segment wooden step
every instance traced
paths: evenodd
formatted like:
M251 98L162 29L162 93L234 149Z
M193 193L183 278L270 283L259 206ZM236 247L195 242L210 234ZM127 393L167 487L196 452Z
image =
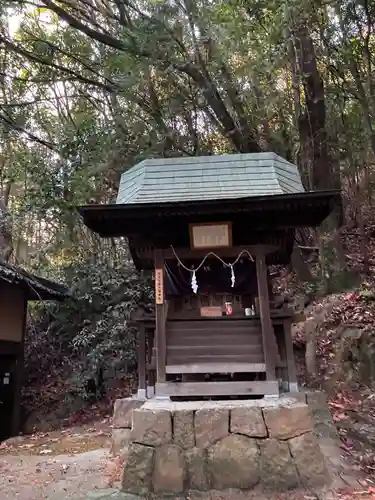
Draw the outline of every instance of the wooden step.
M178 382L156 383L155 388L155 396L166 396L170 397L177 396L185 397L192 396L222 396L245 395L279 395L278 381L253 381L235 382L232 381L228 382Z
M260 335L252 335L236 334L238 333L221 335L216 334L204 335L184 335L178 336L174 334L170 335L168 331L166 341L168 347L189 346L205 345L209 346L222 345L222 346L245 345L262 345L262 339Z
M177 355L167 357L167 365L188 364L207 364L212 363L216 364L233 363L264 363L264 358L263 354L255 355L235 355L209 355L179 356L175 356Z
M168 343L167 350L167 358L177 356L198 356L215 355L219 356L226 355L263 355L263 350L262 345L258 343L253 345L249 344L215 345L210 344L186 345L173 346Z
M243 328L229 329L231 328L223 329L217 329L213 327L210 327L205 329L185 329L175 330L167 329L166 331L168 336L176 338L183 337L203 337L217 335L215 336L242 335L248 337L261 337L261 329L249 329Z
M247 323L244 321L233 322L231 321L196 321L172 322L168 321L166 326L167 330L172 332L189 331L193 331L200 332L208 330L227 331L243 330L244 331L260 331L260 326L256 325L252 322Z
M266 372L266 367L264 363L224 363L221 361L217 363L201 363L197 362L193 363L177 364L173 365L169 363L166 367L166 374L204 374L227 373L262 373Z

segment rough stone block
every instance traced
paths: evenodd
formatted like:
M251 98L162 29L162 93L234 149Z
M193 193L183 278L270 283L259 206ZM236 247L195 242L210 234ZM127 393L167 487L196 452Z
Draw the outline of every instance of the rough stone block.
M328 484L329 480L329 476L326 465L325 460L316 437L311 433L307 433L289 440L288 442L290 447L291 453L298 470L300 479L303 485L309 487L319 487Z
M132 416L133 410L141 407L145 402L130 398L125 398L123 399L117 399L114 404L113 425L114 428L132 428Z
M323 415L323 420L331 420L332 419L330 411L328 405L327 401L327 397L325 393L321 391L311 391L306 393L306 398L309 409L312 416L318 416ZM319 420L322 420L320 417Z
M288 407L278 407L264 408L263 413L268 432L270 437L283 440L289 439L311 431L313 427L308 407L306 404L298 404Z
M135 444L130 445L128 459L126 463L122 480L122 487L124 491L137 494L145 494L151 491L152 481L152 474L154 459L154 455L155 451L154 448L134 443Z
M180 448L175 445L171 444L159 447L155 451L155 459L153 475L153 488L156 493L181 493L184 489L184 479L185 475L183 454Z
M177 445L184 449L189 449L195 447L194 420L194 412L189 410L180 410L173 413L173 442Z
M159 446L171 443L172 439L172 414L167 410L152 410L138 409L133 411L132 441L150 446Z
M323 408L311 409L310 410L310 412L314 425L321 424L328 424L333 423L333 421L331 413L328 407Z
M306 393L307 401L311 416L318 435L320 432L319 428L323 429L323 435L328 434L330 437L335 435L335 426L333 422L332 416L327 402L327 398L326 394L322 391L310 391ZM335 438L336 440L338 437L337 432ZM325 430L325 426L327 427Z
M259 482L260 476L260 469L259 465L260 459L260 452L257 444L255 440L245 436L232 434L213 445L208 449L207 463L207 467L211 488L219 490L230 488L248 489L253 487Z
M273 439L267 439L259 442L260 449L261 453L260 466L261 479L265 488L280 491L291 489L297 487L299 484L299 479L296 467L290 452L289 447L287 442L280 441Z
M112 431L112 440L111 453L115 456L120 456L125 457L128 453L128 447L130 442L131 436L131 430L126 428L122 429L114 428Z
M304 391L300 391L298 392L290 392L288 395L288 397L290 397L297 400L297 401L301 403L306 404L306 394Z
M244 408L239 407L231 410L230 427L230 432L245 435L251 437L258 437L260 438L267 437L267 429L263 417L262 412L260 408Z
M186 482L186 487L193 490L204 491L208 489L207 466L207 453L205 449L199 448L192 448L185 451Z
M307 391L306 394L306 401L308 405L311 410L319 409L327 407L327 395L322 391Z
M213 408L206 409L196 410L194 423L196 446L199 448L206 448L225 437L229 434L229 409Z
M314 432L319 439L320 437L332 439L335 441L339 441L339 435L336 427L333 421L333 420L330 422L314 422Z

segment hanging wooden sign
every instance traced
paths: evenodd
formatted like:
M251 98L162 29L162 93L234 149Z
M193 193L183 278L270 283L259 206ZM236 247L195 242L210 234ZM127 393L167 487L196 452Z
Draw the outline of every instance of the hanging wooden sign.
M232 226L230 222L222 222L218 223L208 223L190 224L190 244L192 249L207 249L231 247L232 245Z
M155 300L156 304L160 304L159 305L164 303L164 292L163 273L163 269L156 269L155 272Z

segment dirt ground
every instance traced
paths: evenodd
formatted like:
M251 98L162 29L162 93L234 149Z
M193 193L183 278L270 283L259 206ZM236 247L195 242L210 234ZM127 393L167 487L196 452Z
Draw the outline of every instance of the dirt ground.
M87 493L97 487L101 488L105 486L103 482L104 474L108 464L108 452L104 449L91 451L75 455L57 455L47 459L40 456L29 455L25 456L20 455L3 457L0 461L0 500L16 499L25 500L61 500L66 499L83 500L87 498Z
M61 500L66 499L83 500L87 498L87 493L98 488L107 488L116 482L117 476L116 463L110 454L110 440L111 430L108 422L104 421L93 426L78 427L49 433L14 438L3 443L0 447L0 500L16 499L21 500Z

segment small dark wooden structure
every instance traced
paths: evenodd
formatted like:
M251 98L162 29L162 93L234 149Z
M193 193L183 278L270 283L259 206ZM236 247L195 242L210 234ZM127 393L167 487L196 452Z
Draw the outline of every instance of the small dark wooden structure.
M32 300L61 300L68 296L68 290L64 287L46 279L34 276L19 268L0 261L0 440L16 435L19 430L20 408L20 400L22 384L24 359L24 343L27 308L27 301Z
M116 205L86 206L79 209L86 225L103 237L127 236L135 266L139 269L153 270L155 277L155 315L133 318L139 327L139 393L166 397L245 396L278 395L280 390L296 392L297 384L290 327L293 320L293 311L283 307L275 309L267 271L269 264L289 264L294 245L296 228L319 226L340 200L340 193L336 191L305 192L296 166L271 153L146 160L123 174Z

